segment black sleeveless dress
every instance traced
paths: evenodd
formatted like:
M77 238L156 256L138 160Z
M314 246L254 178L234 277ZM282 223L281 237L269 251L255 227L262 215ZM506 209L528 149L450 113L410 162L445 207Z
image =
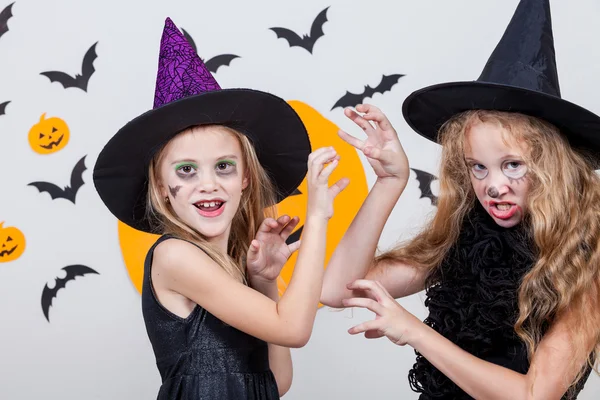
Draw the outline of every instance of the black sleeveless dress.
M172 313L160 304L155 294L151 280L151 267L154 248L161 242L172 236L163 235L156 241L147 254L144 266L144 276L142 292L142 310L148 336L154 351L162 382L157 399L164 400L268 400L279 399L277 384L269 365L267 343L227 325L201 307L197 305L188 317L184 319Z
M479 358L524 374L529 370L526 346L515 333L513 327L518 315L517 295L521 280L534 264L535 258L531 239L521 225L508 229L498 226L477 201L475 207L466 217L457 243L450 249L440 267L428 277L425 304L429 310L429 315L424 322L456 345ZM413 367L409 372L409 382L412 390L421 394L419 400L446 399L459 400L472 398L432 365L427 359L415 351L417 358ZM588 366L586 373L575 388L562 399L575 399L592 371Z

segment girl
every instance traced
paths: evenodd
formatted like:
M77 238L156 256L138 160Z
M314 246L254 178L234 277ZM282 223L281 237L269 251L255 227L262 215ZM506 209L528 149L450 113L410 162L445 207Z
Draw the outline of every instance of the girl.
M161 234L146 256L142 297L142 311L162 381L158 399L277 399L289 389L293 377L289 347L303 347L309 339L318 305L324 264L327 223L333 214L332 201L349 181L343 179L330 188L327 180L340 159L332 148L322 148L311 153L307 133L301 120L285 101L269 94L247 89L222 90L172 21L167 18L162 38L154 109L129 122L108 143L100 154L94 170L94 181L101 198L115 217L137 229ZM284 215L277 220L264 216L274 214L274 204L294 191L307 173L308 201L303 243L287 246L285 241L298 222ZM279 299L275 280L288 256L299 247L299 255L294 274L284 295Z
M556 73L548 1L522 0L508 28L477 81L442 84L419 90L408 97L403 108L406 121L421 135L442 145L438 209L432 221L411 241L374 258L377 242L388 216L405 187L409 177L408 161L394 130L385 116L374 106L358 105L357 113L346 109L346 115L366 131L367 139L362 141L340 131L341 138L365 153L378 178L369 195L329 262L325 276L321 302L332 307L363 307L375 312L378 318L350 328L349 334L363 333L368 339L385 336L395 344L413 346L418 358L408 377L413 390L421 393L420 399L543 399L576 398L595 363L600 341L600 183L594 169L600 165L600 118L582 108L561 99ZM423 323L401 307L394 299L426 290L429 316Z

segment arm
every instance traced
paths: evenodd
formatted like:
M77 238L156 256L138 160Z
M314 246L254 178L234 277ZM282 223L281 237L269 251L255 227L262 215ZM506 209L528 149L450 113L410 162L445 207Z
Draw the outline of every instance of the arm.
M396 344L401 345L408 344L425 357L441 372L472 397L485 400L543 400L560 399L566 391L577 373L587 360L576 360L576 364L570 363L573 356L573 340L568 331L570 324L567 317L557 319L541 341L534 355L527 374L521 374L509 369L478 358L457 346L405 310L376 281L358 280L351 285L352 288L369 291L376 300L365 298L354 298L343 301L346 306L364 307L376 313L379 318L358 325L350 329L348 333L355 334L362 332L377 331Z
M291 387L293 375L293 365L289 348L270 343L268 344L269 358L269 364L278 386L279 396L283 396L289 389ZM275 281L265 281L260 279L250 280L250 286L257 290L275 302L279 301L279 295L277 285Z
M480 359L463 350L426 325L420 334L409 344L427 358L431 363L472 397L479 399L502 400L543 400L560 399L564 394L580 369L587 360L579 360L578 368L570 367L570 359L573 353L572 340L568 335L565 322L560 320L543 338L534 355L530 368L525 375Z
M377 181L331 257L325 273L321 297L321 302L327 306L339 308L343 307L342 299L350 297L365 297L360 291L351 291L346 286L357 279L378 280L394 298L398 298L410 295L423 290L427 271L405 263L391 263L383 262L377 265L373 264L376 247L386 221L404 187L393 181Z
M350 109L345 110L345 115L362 128L367 136L366 141L361 141L342 131L339 134L342 139L364 153L378 178L358 213L334 252L326 269L321 297L321 303L334 307L341 307L342 298L362 295L356 292L352 293L346 288L347 284L359 278L377 279L397 298L420 291L423 286L424 277L422 272L406 264L372 266L377 245L382 231L389 216L407 183L409 175L408 160L401 145L397 134L384 114L378 109L370 105L357 105L357 111L366 113L362 116Z
M309 340L318 306L324 266L327 224L333 213L333 200L346 185L347 180L340 180L329 189L328 178L337 165L337 157L333 148L321 148L309 155L307 217L304 227L305 237L301 243L295 268L290 283L281 299L277 302L234 279L200 249L185 241L170 239L160 243L155 249L152 270L153 283L161 290L176 292L196 303L227 324L269 343L287 347L303 347Z
M155 248L152 268L153 282L158 289L173 291L182 295L205 309L227 324L267 342L287 347L301 347L306 344L310 336L317 309L324 261L325 236L327 220L315 218L307 221L304 226L306 237L303 241L291 282L281 299L276 302L255 290L235 280L205 253L195 246L185 241L170 239L163 241Z

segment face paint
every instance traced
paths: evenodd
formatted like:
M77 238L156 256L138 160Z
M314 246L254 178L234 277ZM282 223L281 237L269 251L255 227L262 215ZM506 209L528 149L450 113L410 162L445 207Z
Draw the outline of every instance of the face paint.
M193 178L196 177L196 172L198 168L197 164L196 164L192 162L184 162L176 164L175 169L178 177L182 178L180 179L188 180Z
M490 197L494 198L498 197L499 193L497 189L494 187L490 187L487 192Z
M176 199L177 193L181 188L182 187L178 185L178 186L173 187L169 186L169 188L170 192L174 199L175 197Z
M237 166L236 168L237 163L233 160L228 159L224 159L217 162L216 167L217 173L221 175L232 175L236 176L237 174Z
M522 221L526 212L526 208L529 189L529 181L527 177L528 166L522 157L528 150L510 137L504 127L494 122L477 122L470 127L467 133L465 151L465 161L470 173L472 187L479 201L498 225L507 228L514 226Z

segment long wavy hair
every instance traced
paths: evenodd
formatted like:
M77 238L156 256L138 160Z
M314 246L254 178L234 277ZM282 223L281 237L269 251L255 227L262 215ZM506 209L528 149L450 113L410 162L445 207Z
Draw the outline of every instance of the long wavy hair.
M247 283L246 266L246 257L249 246L263 220L267 217L276 217L276 191L267 173L259 162L253 146L247 136L230 127L223 125L212 125L212 127L228 133L237 139L241 147L242 153L242 171L248 179L248 186L243 190L237 212L233 218L228 243L228 252L224 254L209 243L202 234L182 221L176 214L169 203L161 195L160 184L159 167L165 156L165 145L158 151L151 161L149 168L149 180L147 198L147 216L153 223L153 229L162 234L169 234L193 242L201 248L228 273L240 282ZM192 127L183 131L178 135L199 131L199 127Z
M479 122L499 123L506 130L505 141L512 139L525 146L523 157L528 167L529 190L525 223L532 234L538 257L532 269L524 276L518 292L519 315L513 329L527 346L529 361L533 356L547 327L559 318L568 315L568 327L573 348L573 363L587 357L589 365L597 371L600 339L600 180L593 168L590 157L573 149L555 126L536 118L516 113L476 110L459 114L446 122L440 129L440 142L443 147L439 176L440 187L437 212L423 230L411 240L377 256L374 263L395 261L411 263L427 270L430 277L457 239L464 218L477 200L470 181L469 170L464 158L466 134L472 125ZM575 385L583 375L583 367L570 385ZM428 280L428 285L435 283Z

